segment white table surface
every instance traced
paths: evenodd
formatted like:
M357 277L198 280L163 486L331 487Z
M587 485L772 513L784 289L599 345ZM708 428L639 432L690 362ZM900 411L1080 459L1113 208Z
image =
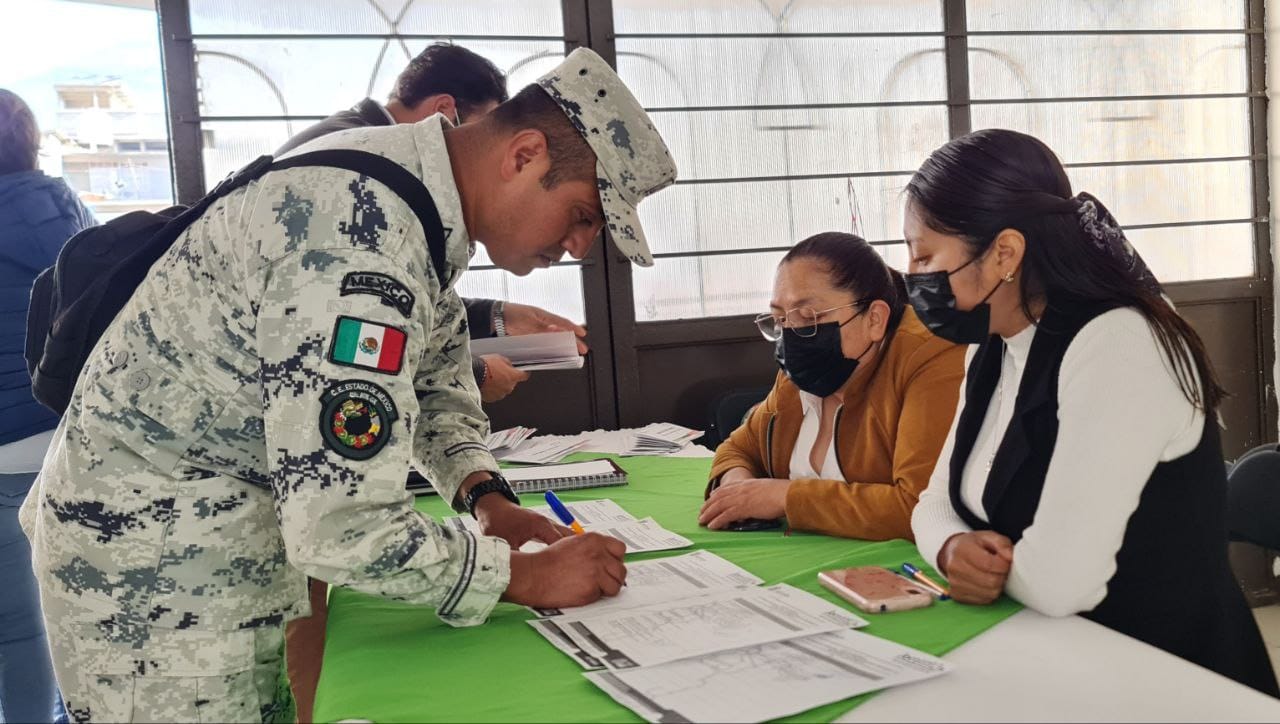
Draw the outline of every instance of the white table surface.
M882 692L848 714L841 722L895 722L938 721L957 722L1074 721L1145 722L1280 722L1280 701L1160 650L1078 616L1054 619L1026 609L944 656L956 669L935 679Z

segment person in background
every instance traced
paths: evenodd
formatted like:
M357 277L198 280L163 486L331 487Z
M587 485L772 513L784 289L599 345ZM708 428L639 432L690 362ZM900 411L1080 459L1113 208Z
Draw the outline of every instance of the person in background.
M721 530L738 520L786 517L789 527L839 536L875 540L911 537L910 514L927 482L949 426L963 371L963 348L929 334L908 306L900 274L889 268L867 241L850 234L831 232L815 235L794 246L778 265L770 311L755 320L766 340L773 342L781 370L768 397L716 451L706 502L699 513L699 524Z
M7 722L66 720L54 677L41 615L29 544L18 523L18 509L33 484L59 418L33 398L24 355L25 328L32 284L42 270L52 265L64 243L77 232L95 224L93 217L63 180L46 176L36 167L40 135L35 117L24 101L12 92L0 88L0 338L4 339L0 354L0 716Z
M505 75L487 59L465 48L440 41L430 45L411 61L397 78L388 102L384 105L367 97L349 109L338 112L301 131L283 144L273 155L279 157L312 140L337 131L363 127L415 123L438 113L442 114L456 126L482 118L508 98ZM469 332L471 339L559 331L573 331L578 338L579 353L585 354L589 348L580 340L587 334L584 327L535 306L489 299L465 298ZM511 394L530 375L514 366L503 355L492 354L474 357L473 370L484 402L497 402Z
M1216 415L1224 395L1200 337L1163 296L1160 286L1102 203L1087 193L1074 194L1060 159L1040 140L1014 131L990 129L963 136L934 151L908 183L904 231L911 255L907 286L919 318L939 336L971 346L963 396L940 459L911 521L921 554L947 577L957 602L986 605L1003 593L1048 616L1080 615L1274 696L1278 687L1260 636L1229 566L1227 553L1226 482Z

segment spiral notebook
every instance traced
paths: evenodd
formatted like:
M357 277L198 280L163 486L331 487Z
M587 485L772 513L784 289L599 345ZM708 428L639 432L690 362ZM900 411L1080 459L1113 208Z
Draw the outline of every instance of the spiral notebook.
M541 492L551 489L558 491L627 485L627 475L612 459L600 458L594 460L503 469L502 473L517 494ZM418 475L420 482L413 480L412 475L408 487L415 495L434 494L434 488Z

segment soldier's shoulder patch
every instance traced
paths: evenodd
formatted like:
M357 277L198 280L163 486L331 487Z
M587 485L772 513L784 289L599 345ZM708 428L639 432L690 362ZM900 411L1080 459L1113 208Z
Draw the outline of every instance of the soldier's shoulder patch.
M356 460L366 460L378 454L390 438L393 423L398 419L398 410L392 396L377 384L364 380L345 380L328 388L322 395L319 424L323 439L329 448L343 457Z
M339 365L369 370L396 376L401 371L407 338L406 332L396 327L354 317L339 316L336 322L328 356L329 361Z
M410 316L415 302L415 296L405 285L389 275L377 272L361 271L354 271L346 274L341 282L340 295L366 294L378 297L384 305L394 308L406 318Z

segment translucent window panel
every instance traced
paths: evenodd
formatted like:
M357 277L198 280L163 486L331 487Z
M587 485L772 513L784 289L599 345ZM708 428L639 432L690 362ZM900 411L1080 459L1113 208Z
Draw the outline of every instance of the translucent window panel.
M226 176L263 154L272 154L293 134L310 125L310 121L255 121L251 122L233 121L206 121L202 123L204 176L206 189L211 189Z
M617 42L618 72L646 107L678 107L783 105L928 100L946 100L945 59L941 37L880 37L876 38L830 38L622 39Z
M974 99L1088 97L1224 93L1235 93L1247 91L1247 56L1243 34L1204 35L1096 36L983 36L971 38L969 55L971 92Z
M967 25L971 31L1028 30L1221 29L1246 27L1246 0L1053 0L1046 2L1028 2L1024 0L967 0Z
M558 36L563 34L560 0L401 0L323 0L276 2L257 0L190 0L192 31L198 34L238 34L341 33L346 34L399 33L403 34L536 35Z
M614 28L618 33L733 33L820 32L881 32L942 31L941 0L776 0L613 0Z
M1244 98L1143 101L977 105L971 108L973 128L1004 128L1026 132L1039 138L1051 147L1065 163L1150 160L1237 156L1250 154L1249 100Z
M944 106L764 111L702 111L690 113L657 113L651 117L674 154L681 180L837 173L914 170L930 152L948 139L947 113Z
M585 319L580 267L571 265L536 271L526 276L519 277L502 270L495 269L466 271L461 277L456 288L462 297L500 299L538 306L581 324Z
M1249 277L1254 274L1254 231L1252 223L1230 224L1133 230L1125 233L1158 279L1165 283L1210 279Z
M1123 226L1217 220L1246 219L1252 217L1252 180L1249 161L1075 168L1068 171L1075 191L1087 191L1101 200Z
M373 39L328 39L320 40L197 40L198 75L201 91L201 114L218 116L267 115L303 115L326 116L350 106L367 95L372 81L374 99L385 100L409 58L394 41L379 66L378 57L384 41ZM563 57L563 42L470 41L458 43L484 56L509 75L509 88L514 91L535 80L541 73L555 66ZM424 40L405 41L410 54L416 55L431 42Z
M871 240L901 239L902 191L909 176L677 185L649 198L638 208L652 251L661 253L786 247L816 233L827 231L853 232Z
M755 314L767 311L776 267L785 252L762 252L727 255L657 259L652 268L633 267L633 291L637 322L675 319ZM906 260L905 245L875 247L892 267L902 268Z

